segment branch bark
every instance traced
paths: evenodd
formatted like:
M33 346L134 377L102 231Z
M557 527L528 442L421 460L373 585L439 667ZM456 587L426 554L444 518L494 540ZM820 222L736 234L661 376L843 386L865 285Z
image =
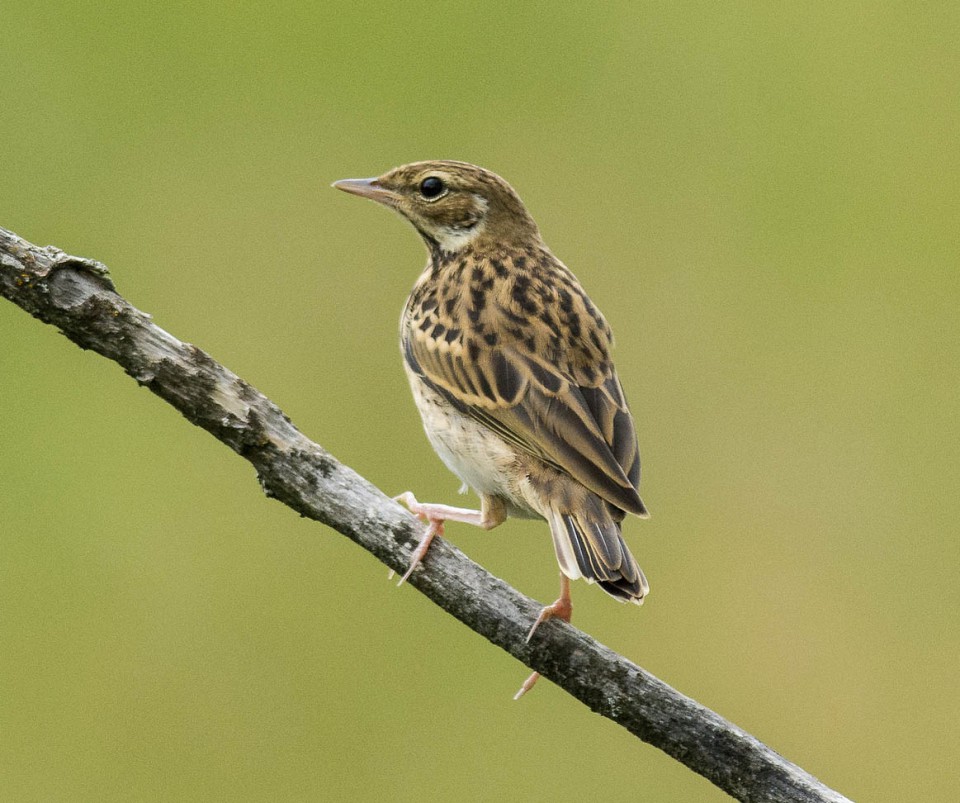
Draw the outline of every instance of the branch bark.
M396 571L405 570L423 525L378 489L303 435L274 403L201 350L170 335L116 292L105 267L96 261L67 255L55 247L37 247L0 227L0 294L40 320L57 327L73 342L118 363L130 376L179 410L192 423L206 430L254 465L264 493L305 516L336 529ZM523 638L541 606L483 569L448 542L438 538L408 583L453 616L602 715L686 765L735 798L745 801L843 801L848 800L750 735L570 625L553 619L542 626L529 645Z

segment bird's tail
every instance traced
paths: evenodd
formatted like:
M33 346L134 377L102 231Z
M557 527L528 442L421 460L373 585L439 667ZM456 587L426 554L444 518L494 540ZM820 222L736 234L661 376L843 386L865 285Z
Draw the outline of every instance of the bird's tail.
M604 591L621 601L629 601L640 605L649 591L647 580L623 540L620 522L615 521L607 504L592 494L575 512L564 513L556 510L552 511L549 521L558 561L562 572L571 579L583 578L592 583L596 582Z

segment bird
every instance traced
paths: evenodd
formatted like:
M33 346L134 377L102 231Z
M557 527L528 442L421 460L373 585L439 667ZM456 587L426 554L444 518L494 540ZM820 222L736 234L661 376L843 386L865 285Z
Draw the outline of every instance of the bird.
M400 323L400 348L407 376L427 437L444 464L480 497L480 510L420 502L411 491L396 498L428 524L401 584L423 560L434 536L443 534L444 521L466 522L489 531L511 517L541 519L548 523L560 572L560 596L543 609L526 635L529 642L540 624L552 618L571 621L570 581L581 577L620 601L642 604L649 591L648 582L622 537L622 523L628 513L646 519L649 514L639 494L640 460L635 424L611 356L613 337L610 326L573 273L547 247L536 223L511 185L493 172L463 161L439 160L404 164L374 178L337 180L332 187L377 202L399 213L416 229L427 249L428 259L403 308ZM514 697L526 694L540 676L535 671Z

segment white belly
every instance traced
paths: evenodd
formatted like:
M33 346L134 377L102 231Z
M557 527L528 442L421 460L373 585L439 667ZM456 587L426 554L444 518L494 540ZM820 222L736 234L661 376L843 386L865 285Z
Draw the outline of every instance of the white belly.
M497 496L505 500L512 515L540 517L523 498L522 486L526 484L525 478L518 478L517 456L514 450L501 438L483 425L452 408L441 396L423 384L420 379L408 371L412 391L423 421L425 431L432 446L448 468L477 493Z

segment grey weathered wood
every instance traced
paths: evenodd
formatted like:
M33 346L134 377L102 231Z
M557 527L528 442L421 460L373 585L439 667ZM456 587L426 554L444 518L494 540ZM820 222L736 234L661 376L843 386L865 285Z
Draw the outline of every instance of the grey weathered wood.
M301 514L338 530L396 571L405 570L423 525L362 477L305 437L269 399L196 347L173 337L118 294L101 263L68 255L55 248L35 246L0 227L0 293L38 319L59 328L69 339L118 363L130 376L178 409L190 421L208 431L254 465L264 492ZM523 638L540 606L473 562L450 543L438 538L408 582L440 607L601 714L688 766L734 797L746 801L842 801L847 800L749 734L566 623L551 620L542 627L529 645Z

